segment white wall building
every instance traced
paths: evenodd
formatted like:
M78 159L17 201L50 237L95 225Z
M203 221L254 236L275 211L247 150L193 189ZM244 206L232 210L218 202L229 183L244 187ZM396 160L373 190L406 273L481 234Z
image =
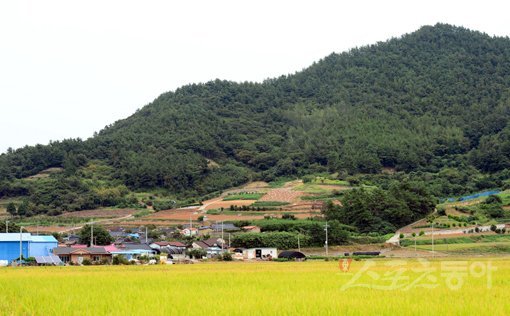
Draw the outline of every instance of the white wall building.
M243 252L243 258L246 259L264 259L277 258L278 256L277 249L275 248L252 248L248 249L244 249Z

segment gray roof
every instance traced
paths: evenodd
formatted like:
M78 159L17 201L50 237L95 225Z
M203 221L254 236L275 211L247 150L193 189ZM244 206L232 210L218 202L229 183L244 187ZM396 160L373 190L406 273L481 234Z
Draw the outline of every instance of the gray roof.
M231 223L223 223L223 230L235 231L240 230L240 228ZM210 228L216 231L220 231L222 228L222 224L212 224Z
M68 255L74 252L76 252L82 250L89 252L91 254L110 254L103 248L105 247L89 247L83 248L63 247L55 247L57 248L53 248L53 253L56 255Z
M120 250L124 249L133 250L139 249L140 250L153 250L149 245L141 243L124 243L120 245L117 248Z

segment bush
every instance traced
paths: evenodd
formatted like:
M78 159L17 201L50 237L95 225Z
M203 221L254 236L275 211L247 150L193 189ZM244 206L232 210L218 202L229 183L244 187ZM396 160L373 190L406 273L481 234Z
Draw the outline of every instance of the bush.
M402 232L399 236L399 238L402 238L400 239L404 238L404 234Z
M190 258L201 259L206 256L207 256L207 252L205 250L201 249L189 249L186 253Z
M422 236L426 233L424 231L420 231L419 234L419 236Z
M82 265L87 266L92 265L92 263L89 259L85 259L82 261Z
M293 214L288 213L284 213L282 216L282 219L289 220L296 220L296 216Z
M115 265L128 265L129 263L129 261L122 255L115 255L112 260L112 264Z
M221 254L218 257L219 260L224 261L231 261L233 260L232 256L229 252L225 252Z

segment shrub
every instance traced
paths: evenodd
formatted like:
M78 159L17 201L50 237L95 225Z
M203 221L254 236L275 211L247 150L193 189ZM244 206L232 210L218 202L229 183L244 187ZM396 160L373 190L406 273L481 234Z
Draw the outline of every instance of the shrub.
M402 233L400 233L399 238L402 238L400 239L404 238L404 234Z
M112 264L115 265L126 265L130 264L128 260L122 255L115 255L112 260Z
M423 236L425 234L424 231L420 231L419 234L419 236Z
M207 255L207 252L203 249L189 249L186 253L190 258L201 259Z
M232 256L229 252L225 252L221 254L220 254L218 258L219 260L224 261L231 261L233 260Z
M82 261L82 265L87 266L92 265L92 263L89 259L85 259Z
M289 220L296 220L296 218L294 214L286 213L285 212L282 216L282 219Z

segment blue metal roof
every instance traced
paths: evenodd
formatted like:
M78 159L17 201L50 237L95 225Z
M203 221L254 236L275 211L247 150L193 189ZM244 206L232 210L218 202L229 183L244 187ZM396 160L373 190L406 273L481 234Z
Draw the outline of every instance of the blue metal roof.
M49 235L47 236L31 236L31 241L34 242L53 242L57 243L58 242L57 239L54 238L54 236Z
M32 233L23 233L22 236L22 240L24 241L37 242L58 242L53 236L49 235L41 236L35 236L30 234ZM19 242L20 240L20 234L18 233L0 233L0 242L13 242L11 241Z
M15 241L19 242L20 240L20 233L0 233L0 242L10 242ZM31 241L31 237L32 237L30 233L23 233L22 236L22 240L25 241Z

